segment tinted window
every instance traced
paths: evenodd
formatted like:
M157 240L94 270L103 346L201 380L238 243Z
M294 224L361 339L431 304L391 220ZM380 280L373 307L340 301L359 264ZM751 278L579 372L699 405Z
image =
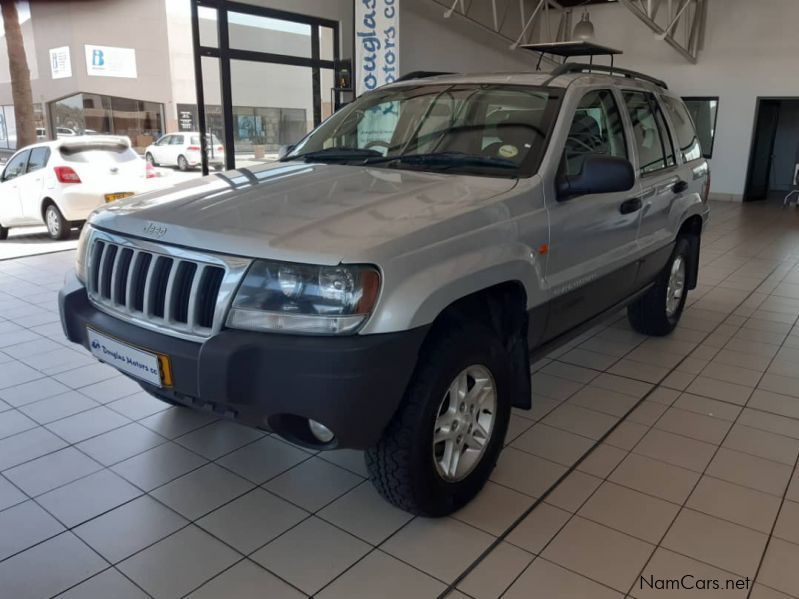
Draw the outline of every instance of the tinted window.
M25 170L27 161L30 153L28 149L11 158L7 164L3 174L3 180L9 180L23 174Z
M589 92L583 97L577 108L564 149L563 168L566 175L577 175L581 170L585 156L593 154L628 158L628 154L620 112L613 94L610 90L598 90Z
M693 97L683 98L685 106L690 114L698 136L703 155L708 158L712 157L717 118L719 103L719 97L713 97L699 98Z
M649 93L627 91L623 93L626 106L632 122L634 138L638 152L640 171L644 175L676 164L669 134L663 116L653 95Z
M28 163L27 172L29 173L40 169L46 166L50 153L49 147L38 147L32 149Z
M702 153L699 140L692 120L684 104L680 101L667 96L662 96L663 104L674 128L679 149L685 162L697 159L701 157Z

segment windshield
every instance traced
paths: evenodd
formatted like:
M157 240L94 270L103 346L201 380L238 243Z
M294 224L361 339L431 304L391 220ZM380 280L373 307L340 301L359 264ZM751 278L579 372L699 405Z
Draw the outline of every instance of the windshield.
M336 113L297 145L285 159L356 164L498 176L529 176L537 171L555 115L559 98L557 90L522 86L458 84L395 87L366 94Z

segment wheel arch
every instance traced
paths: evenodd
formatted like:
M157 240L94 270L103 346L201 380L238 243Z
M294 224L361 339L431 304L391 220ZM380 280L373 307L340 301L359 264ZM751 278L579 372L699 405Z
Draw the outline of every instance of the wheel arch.
M703 225L703 220L701 216L697 215L693 215L688 218L681 224L677 237L684 237L688 239L690 246L691 257L687 266L686 281L686 285L688 289L692 289L696 288L698 281L699 263L701 236Z
M46 196L42 198L40 206L40 214L43 222L46 222L46 210L48 206L53 205L60 210L56 201L52 197Z

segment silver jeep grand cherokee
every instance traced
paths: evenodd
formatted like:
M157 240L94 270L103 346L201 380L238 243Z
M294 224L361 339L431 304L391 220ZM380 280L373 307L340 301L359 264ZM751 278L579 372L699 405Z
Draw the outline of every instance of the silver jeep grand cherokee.
M475 496L496 466L512 408L531 408L530 363L600 319L626 306L632 326L645 334L666 335L677 325L689 290L696 286L701 232L707 216L708 171L686 106L658 80L618 69L613 76L582 72L573 65L550 74L450 75L402 81L364 95L329 118L276 163L218 174L109 205L93 214L81 235L75 276L69 278L59 297L66 336L141 383L145 390L170 403L209 410L313 448L363 448L373 483L387 500L409 512L437 516L453 512Z

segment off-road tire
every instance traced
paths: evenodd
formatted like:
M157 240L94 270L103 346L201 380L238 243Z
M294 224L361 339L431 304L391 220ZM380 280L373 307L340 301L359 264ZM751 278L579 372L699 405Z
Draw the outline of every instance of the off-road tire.
M365 457L370 477L378 492L390 503L410 513L435 517L448 515L468 503L483 487L494 467L502 448L509 421L511 400L511 375L510 360L497 335L486 325L471 322L452 325L433 333L434 337L426 341L416 368L400 406L376 446L366 450ZM476 364L486 367L493 377L497 395L495 421L484 452L472 471L459 481L450 483L440 476L435 465L433 451L433 435L438 410L452 380L467 367Z
M664 268L658 276L653 287L628 307L627 315L632 328L640 333L652 336L664 336L670 334L678 323L684 309L687 293L687 288L684 289L677 308L673 314L669 315L666 308L669 279L675 260L681 258L686 266L691 263L691 244L688 238L683 236L678 238L671 256Z

